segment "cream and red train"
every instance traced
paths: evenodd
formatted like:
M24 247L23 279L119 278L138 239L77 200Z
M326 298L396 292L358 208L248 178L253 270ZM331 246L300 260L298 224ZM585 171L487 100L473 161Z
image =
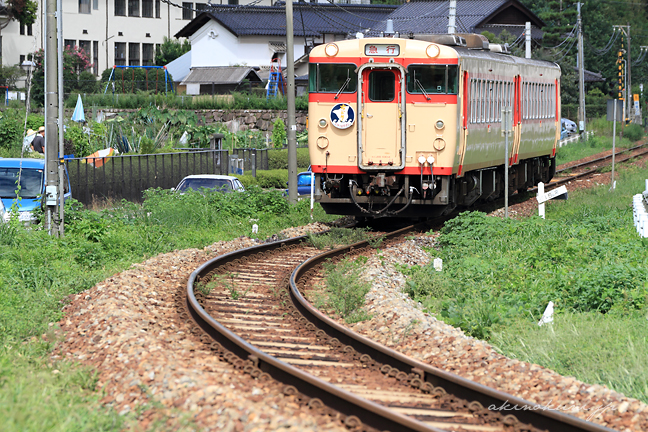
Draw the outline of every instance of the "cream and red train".
M505 138L502 133L502 107L511 107L513 118L512 132L509 137L509 193L549 181L555 173L555 154L560 132L560 68L554 63L516 57L497 51L497 47L475 35L445 35L426 39L370 38L340 41L315 47L310 53L309 140L311 166L316 178L315 196L327 213L374 217L392 216L407 217L433 217L455 208L504 196Z

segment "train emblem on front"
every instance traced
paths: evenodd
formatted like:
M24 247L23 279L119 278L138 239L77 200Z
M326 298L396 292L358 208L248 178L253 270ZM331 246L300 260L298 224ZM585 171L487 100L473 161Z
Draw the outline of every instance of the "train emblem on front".
M350 127L354 124L355 120L355 112L352 106L348 104L344 103L339 103L332 108L330 114L330 118L332 125L339 129L346 129Z

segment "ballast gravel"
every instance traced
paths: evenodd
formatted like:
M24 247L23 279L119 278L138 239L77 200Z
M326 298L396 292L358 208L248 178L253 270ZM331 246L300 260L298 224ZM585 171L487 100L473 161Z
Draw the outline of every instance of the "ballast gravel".
M365 265L363 277L372 283L372 287L366 298L366 310L373 316L370 320L349 325L351 329L384 345L433 366L524 399L548 409L553 409L621 431L648 431L648 405L636 399L628 398L601 385L590 385L534 364L508 358L500 354L488 343L465 335L461 330L453 327L422 311L421 305L412 300L403 291L406 285L406 277L396 269L400 265L428 264L433 257L422 249L434 244L434 236L426 236L406 241L381 251L379 255L372 256ZM512 409L508 412L502 410L503 414L514 413Z
M190 335L188 323L180 318L174 296L179 291L184 292L189 275L202 263L224 253L258 244L254 239L242 238L231 241L214 243L202 250L191 249L159 255L111 277L85 292L72 296L64 309L65 317L58 323L60 338L52 360L66 359L94 367L98 374L98 387L104 394L102 403L136 422L137 430L272 431L347 431L337 420L311 413L291 396L284 396L275 382L259 382L216 357L197 337ZM366 262L364 276L373 283L367 298L367 308L372 316L371 320L351 325L352 330L434 366L547 407L560 409L578 417L622 431L648 431L648 407L644 403L624 396L599 385L589 385L544 368L499 355L489 344L470 337L426 313L402 291L407 281L395 265L424 265L432 259L420 246L434 246L434 236L422 236L382 250ZM316 224L281 233L282 237L301 235L308 231L323 231L326 226Z

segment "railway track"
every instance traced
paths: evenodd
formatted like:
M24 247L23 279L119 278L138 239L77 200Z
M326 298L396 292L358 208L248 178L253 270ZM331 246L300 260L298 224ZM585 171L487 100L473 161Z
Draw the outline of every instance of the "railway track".
M473 382L414 360L365 338L334 322L311 305L300 293L322 280L322 264L327 260L338 260L346 254L372 254L372 248L365 242L322 253L302 237L241 250L208 261L192 273L187 286L185 320L194 320L197 326L192 330L216 355L260 380L275 380L284 384L283 392L311 409L314 415L325 415L338 420L352 430L429 431L531 431L540 430L581 431L610 431L606 428L554 411L543 411L531 403ZM504 405L526 407L526 411L515 411L518 417L487 409ZM410 227L386 235L384 242L396 242L412 231Z
M574 180L589 177L597 172L587 168L596 167L602 163L611 162L612 154L606 156L577 164L557 171L553 180L545 186L545 192L568 183ZM615 163L622 163L636 158L648 156L648 151L647 144L640 145L615 152ZM537 187L529 190L530 192L537 191Z

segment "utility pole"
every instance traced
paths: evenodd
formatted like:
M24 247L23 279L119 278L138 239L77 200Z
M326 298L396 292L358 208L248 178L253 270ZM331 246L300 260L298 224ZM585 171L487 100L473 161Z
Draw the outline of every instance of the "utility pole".
M584 77L584 68L583 45L582 20L581 19L581 7L582 3L578 2L577 5L578 17L577 21L578 29L578 63L579 85L579 109L578 113L579 129L580 133L586 138L586 121L585 100Z
M631 47L630 26L628 22L627 27L627 42L628 46L627 55L628 53L627 60L627 85L626 89L627 99L627 108L626 113L629 119L632 111L633 100L631 82Z
M456 0L450 0L449 9L449 14L448 29L447 27L448 34L455 34L456 32Z
M64 158L64 102L64 87L63 64L63 54L64 50L63 39L63 5L62 7L63 0L57 0L57 59L58 65L57 69L58 83L58 150L57 154L58 176L58 194L59 200L57 200L58 220L58 235L64 237L64 204L63 200L64 194L64 174L65 166L62 161Z
M288 164L289 196L290 203L297 203L297 167L296 144L295 98L294 63L293 15L293 7L292 0L286 0L286 25L287 47L286 59L287 63L287 109L288 113L287 118Z
M50 235L59 236L59 222L57 208L59 203L58 190L59 177L58 172L59 168L57 138L57 119L58 111L57 88L57 20L56 0L46 0L45 9L45 72L45 175L46 188L45 193L46 217L46 227ZM57 12L62 15L62 10Z
M525 58L530 59L531 57L531 22L526 22L525 25Z

